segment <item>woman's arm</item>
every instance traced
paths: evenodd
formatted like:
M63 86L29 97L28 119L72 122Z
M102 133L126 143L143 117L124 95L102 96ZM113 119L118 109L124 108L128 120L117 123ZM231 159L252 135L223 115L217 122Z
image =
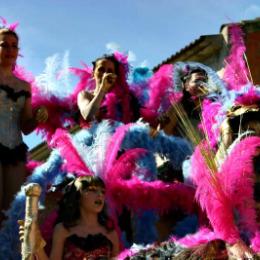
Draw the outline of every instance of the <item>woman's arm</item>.
M113 245L112 257L116 257L119 253L119 238L117 233L114 229L114 232L113 230L109 236L109 240L110 239Z
M65 241L69 234L69 231L66 229L65 228L62 223L60 223L55 226L55 227L53 235L52 248L50 256L50 260L62 260L63 256L64 247ZM44 258L43 260L45 260Z
M116 79L116 75L112 73L104 73L102 80L101 85L96 87L95 94L93 95L88 92L84 91L83 91L79 93L77 98L77 102L80 112L82 116L86 121L92 121L99 111L100 106L103 99L107 92L114 86Z
M24 107L21 114L21 128L22 132L26 135L31 133L37 126L38 123L42 123L47 121L48 117L48 113L46 108L44 107L40 107L34 111L33 111L31 103L31 97L27 97L29 98L26 98ZM25 89L30 93L31 93L31 89L30 84L26 83L24 83L25 85Z
M86 121L90 121L94 119L98 112L102 101L106 93L100 89L95 96L88 92L82 91L78 94L77 101L78 107L80 111L81 115Z
M62 260L65 240L68 235L68 231L64 228L63 224L57 224L55 227L53 234L52 247L50 258L47 255L44 250L44 248L39 249L35 255L36 259L39 260Z

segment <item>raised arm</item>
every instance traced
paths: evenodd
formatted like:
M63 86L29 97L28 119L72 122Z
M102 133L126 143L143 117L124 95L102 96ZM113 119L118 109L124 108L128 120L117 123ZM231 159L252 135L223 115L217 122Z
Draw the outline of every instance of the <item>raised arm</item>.
M114 86L116 78L116 75L112 73L104 73L100 86L97 86L94 95L88 92L84 91L83 91L79 93L77 98L77 102L80 112L82 116L86 121L90 121L94 119L97 114L98 114L101 103L107 92Z
M90 93L85 91L81 91L78 95L77 100L78 107L80 111L81 115L86 121L90 121L94 120L95 116L98 114L101 103L106 93L100 89L96 94L95 96Z

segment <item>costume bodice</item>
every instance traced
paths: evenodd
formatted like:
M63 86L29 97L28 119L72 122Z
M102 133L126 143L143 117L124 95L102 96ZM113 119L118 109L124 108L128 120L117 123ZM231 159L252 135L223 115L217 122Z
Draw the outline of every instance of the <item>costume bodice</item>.
M79 236L75 234L68 237L65 242L63 258L65 260L76 260L89 259L93 260L98 259L109 259L111 258L112 248L113 246L111 241L104 235L100 233L99 234L91 235L91 234L85 237L79 237Z
M25 103L26 97L30 97L30 93L21 87L16 91L12 88L7 85L0 85L0 119L1 123L0 130L0 143L5 146L11 149L15 148L18 145L22 143L22 137L20 123L20 119L21 113Z

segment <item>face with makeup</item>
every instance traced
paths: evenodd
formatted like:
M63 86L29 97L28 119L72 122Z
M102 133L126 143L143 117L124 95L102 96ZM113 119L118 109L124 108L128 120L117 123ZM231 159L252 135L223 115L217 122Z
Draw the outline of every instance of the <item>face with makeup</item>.
M18 49L19 51L18 44L18 39L14 33L9 33L4 30L0 31L0 66L14 66L16 62L18 55Z
M105 200L105 188L100 186L98 186L92 185L94 186L90 186L85 189L81 191L80 206L83 209L87 212L92 213L100 213L102 210L104 206Z
M116 70L114 62L111 60L107 59L103 58L105 59L100 59L95 62L94 67L93 76L95 80L97 85L101 85L103 79L105 74L116 75Z
M207 91L205 87L207 82L207 78L205 74L201 72L193 72L195 73L191 73L191 74L185 81L183 85L185 91L189 93L191 96L196 97L205 95L206 91Z

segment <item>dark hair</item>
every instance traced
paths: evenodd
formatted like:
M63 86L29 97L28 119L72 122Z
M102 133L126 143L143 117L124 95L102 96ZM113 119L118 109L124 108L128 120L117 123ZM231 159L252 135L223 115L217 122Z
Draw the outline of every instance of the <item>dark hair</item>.
M192 74L197 73L203 74L207 79L207 72L203 69L199 67L198 68L188 69L188 72L184 75L181 77L181 81L184 83L186 83L186 81L190 79Z
M101 60L108 60L112 62L113 62L113 63L115 67L115 71L116 75L119 75L119 68L120 64L118 60L117 60L113 54L107 55L109 54L104 54L104 55L98 58L94 61L92 62L93 66L93 71L94 71L96 67L96 63Z
M59 203L58 218L56 223L63 223L65 228L69 228L75 226L80 218L80 204L81 192L87 190L88 187L92 186L96 186L100 187L105 188L105 185L101 178L94 176L86 176L77 178L67 185L63 196ZM98 215L98 220L99 224L103 226L108 230L113 230L112 222L109 223L109 219L107 213L106 206L105 204L102 210Z
M14 36L17 40L18 41L19 41L19 37L17 33L14 31L10 29L3 27L1 28L0 29L0 35L10 35Z

